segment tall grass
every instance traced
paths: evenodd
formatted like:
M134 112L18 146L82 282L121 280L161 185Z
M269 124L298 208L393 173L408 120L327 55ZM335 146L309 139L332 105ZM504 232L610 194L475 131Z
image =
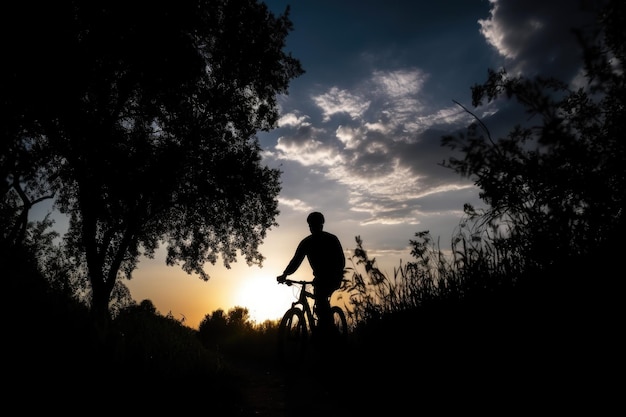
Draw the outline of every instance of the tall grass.
M351 276L345 280L341 290L352 327L364 327L385 317L413 312L438 305L451 306L455 304L483 301L510 293L524 274L524 264L519 253L506 237L499 233L496 227L472 229L473 223L466 221L461 224L458 232L451 241L451 249L447 251L442 250L439 243L435 243L428 231L418 232L410 242L412 246L412 261L399 264L393 271L393 277L386 276L378 267L375 259L370 259L360 237L356 236L356 246L352 260Z

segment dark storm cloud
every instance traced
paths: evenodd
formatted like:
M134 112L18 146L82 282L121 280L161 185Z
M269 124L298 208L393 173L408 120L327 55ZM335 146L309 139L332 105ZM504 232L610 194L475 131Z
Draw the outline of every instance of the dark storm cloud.
M573 29L583 29L594 21L596 9L603 1L542 0L512 1L491 0L492 6L490 19L480 20L481 32L492 46L496 48L499 54L506 58L512 72L520 72L528 76L540 75L545 76L552 76L565 81L570 81L580 68L581 58L579 45L573 33Z

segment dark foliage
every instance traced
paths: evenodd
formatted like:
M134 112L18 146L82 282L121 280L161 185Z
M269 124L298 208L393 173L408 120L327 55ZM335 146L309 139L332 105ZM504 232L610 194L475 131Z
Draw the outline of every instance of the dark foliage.
M568 265L593 262L602 253L617 255L616 248L621 246L625 229L623 208L626 203L626 179L623 168L626 158L622 127L626 106L626 87L623 31L614 26L624 19L624 5L619 2L609 2L599 17L598 25L577 32L583 47L587 85L574 90L558 80L539 78L531 80L520 77L511 77L504 71L490 71L486 83L472 87L473 106L480 106L486 101L515 99L526 109L529 118L515 127L506 137L493 139L487 129L489 119L470 126L466 135L444 138L444 144L462 151L464 158L450 160L448 166L465 176L473 178L489 208L483 213L473 213L470 207L467 212L490 226L499 225L507 236L507 242L518 251L525 263L524 268L530 273L547 275L560 269L584 279L593 271L572 269ZM602 256L603 263L616 261L618 257Z
M23 234L29 208L42 199L54 197L59 210L71 217L64 245L78 272L89 278L92 308L99 318L107 317L108 305L119 276L130 277L141 255L152 257L161 243L167 247L167 264L181 263L184 270L208 280L204 265L221 259L225 265L236 261L238 251L249 264L261 264L264 258L257 249L278 215L276 197L280 189L279 171L262 165L256 131L274 128L277 118L276 94L286 93L289 81L303 73L299 62L283 51L286 36L292 28L287 12L276 18L264 4L253 0L196 1L172 6L167 3L146 5L124 2L93 2L19 3L3 12L0 36L4 63L0 77L1 112L3 116L0 167L5 182L2 192L3 240L15 244Z

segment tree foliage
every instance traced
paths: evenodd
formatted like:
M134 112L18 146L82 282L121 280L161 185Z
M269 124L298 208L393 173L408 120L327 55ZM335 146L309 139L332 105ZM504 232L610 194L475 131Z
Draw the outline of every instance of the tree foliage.
M239 337L254 330L250 318L249 309L237 306L231 309L227 313L222 309L218 309L205 316L200 323L198 329L198 336L204 345L208 347L213 347L221 345L230 341L231 343Z
M486 83L472 87L472 104L476 107L498 99L516 100L528 112L528 121L515 126L508 135L494 140L486 126L490 121L478 121L470 126L464 135L444 137L443 144L462 150L463 158L448 160L447 165L463 175L474 179L481 191L480 196L490 206L485 212L477 213L469 206L466 212L478 216L488 224L506 224L510 243L514 242L530 266L542 268L582 257L591 256L612 248L618 242L624 229L624 208L626 204L626 178L624 174L626 155L622 129L626 106L626 89L623 21L626 14L623 2L611 1L599 15L598 25L576 30L584 55L584 77L587 83L577 88L555 79L512 77L503 70L490 70Z
M0 164L5 182L2 195L3 221L16 223L9 214L30 209L35 199L54 195L56 207L70 218L65 244L76 268L90 279L92 311L105 317L112 292L121 275L130 278L141 255L152 257L162 243L167 247L167 264L181 264L184 271L209 279L203 265L216 263L220 256L227 267L241 254L249 264L261 264L264 256L257 250L268 229L275 225L280 172L262 165L256 131L273 129L278 118L276 95L287 93L288 82L303 73L300 63L283 50L292 25L287 12L275 17L264 4L253 0L200 0L172 5L168 3L144 5L125 2L59 2L35 5L24 1L2 15L3 66L0 87L4 122Z

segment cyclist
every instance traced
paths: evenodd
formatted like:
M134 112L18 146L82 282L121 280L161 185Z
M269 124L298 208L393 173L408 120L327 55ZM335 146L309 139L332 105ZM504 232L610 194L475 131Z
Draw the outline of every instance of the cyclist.
M277 277L277 282L284 282L287 276L293 274L298 268L306 256L312 269L314 277L313 282L316 309L318 320L318 329L327 335L334 330L333 321L330 304L330 295L339 288L344 275L345 257L341 244L336 235L323 231L325 219L321 212L313 212L308 215L307 220L311 234L303 239L299 244L293 257L281 275Z

